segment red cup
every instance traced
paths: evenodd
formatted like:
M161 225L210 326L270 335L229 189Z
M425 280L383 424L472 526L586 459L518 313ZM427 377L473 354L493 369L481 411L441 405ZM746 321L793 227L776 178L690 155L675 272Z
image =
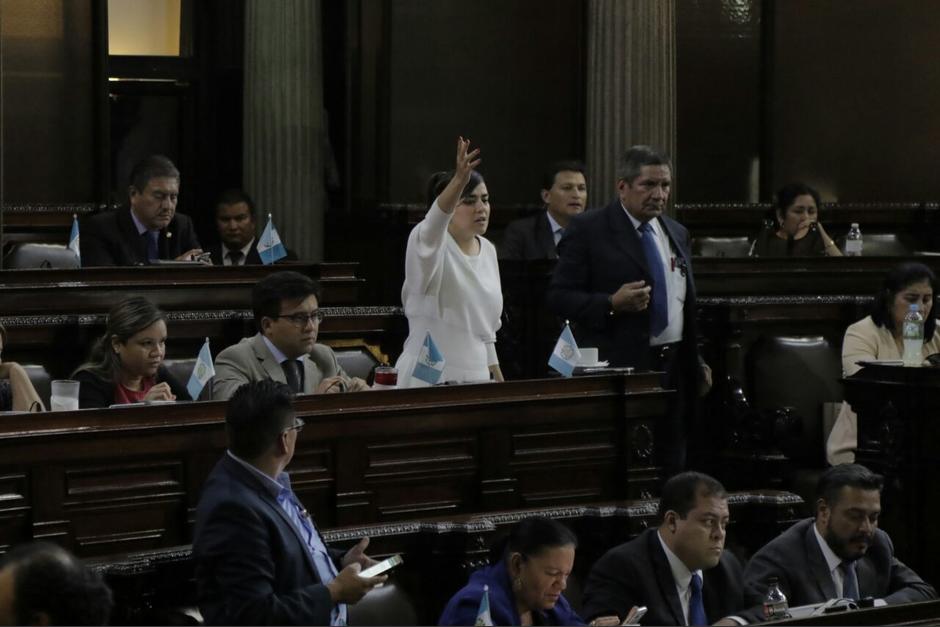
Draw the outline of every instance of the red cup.
M379 366L375 368L374 379L374 387L381 388L391 388L396 387L398 373L396 368L388 366Z

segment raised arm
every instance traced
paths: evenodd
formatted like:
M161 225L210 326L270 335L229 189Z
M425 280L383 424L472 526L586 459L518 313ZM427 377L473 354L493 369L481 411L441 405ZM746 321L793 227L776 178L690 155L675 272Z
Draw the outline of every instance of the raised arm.
M470 141L458 136L456 154L455 173L451 180L437 198L438 205L444 213L452 214L459 202L462 191L469 181L472 171L481 163L479 147L469 151Z

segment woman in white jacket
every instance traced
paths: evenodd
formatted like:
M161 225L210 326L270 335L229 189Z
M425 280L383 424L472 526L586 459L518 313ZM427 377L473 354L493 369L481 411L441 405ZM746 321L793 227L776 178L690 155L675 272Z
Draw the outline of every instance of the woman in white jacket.
M481 175L473 169L480 163L480 149L470 150L470 142L460 137L457 142L455 171L435 174L429 182L428 195L430 206L425 218L411 231L407 245L402 302L409 325L409 334L396 367L398 371L398 387L416 387L428 384L412 376L428 332L444 359L445 366L440 381L470 382L503 379L496 354L495 343L503 305L496 251L492 243L483 237L487 229L490 210L488 191Z

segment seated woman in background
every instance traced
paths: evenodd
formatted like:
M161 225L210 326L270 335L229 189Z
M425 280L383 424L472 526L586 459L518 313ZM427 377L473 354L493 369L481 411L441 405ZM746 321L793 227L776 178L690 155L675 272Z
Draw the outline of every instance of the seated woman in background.
M107 407L114 404L124 404L145 401L191 400L184 386L172 378L163 364L167 334L165 314L144 297L132 297L117 304L108 314L106 332L94 345L87 363L78 368L72 378L80 382L79 397L79 408Z
M901 360L903 355L902 327L904 318L912 304L917 304L924 319L924 342L922 353L923 358L940 351L940 335L936 334L936 313L933 306L936 283L936 278L931 268L919 263L906 263L893 268L885 279L883 288L875 297L871 315L849 326L845 334L842 349L843 377L851 376L862 368L856 362L866 360ZM827 458L830 464L853 463L857 446L857 416L844 401L827 443Z
M500 560L473 573L467 585L455 594L447 604L439 620L439 625L477 625L477 616L486 585L492 625L584 625L562 594L574 563L577 538L567 527L553 520L544 518L528 518L517 524L510 533L505 551Z
M26 372L17 362L4 362L0 359L0 411L44 411L45 407L28 377ZM0 324L0 358L7 341L7 336L4 327Z
M818 221L820 198L816 190L802 183L791 183L780 189L776 195L775 209L777 228L764 228L752 244L750 255L756 257L773 257L842 256L842 253Z
M444 369L439 381L467 382L493 379L503 381L495 346L503 304L496 248L483 236L487 229L490 209L488 190L482 177L474 169L479 163L479 148L469 152L469 141L459 138L457 144L455 171L435 174L429 182L428 199L430 206L425 218L412 230L407 243L402 301L409 326L409 335L396 365L399 387L414 387L428 384L412 376L428 331L444 359Z

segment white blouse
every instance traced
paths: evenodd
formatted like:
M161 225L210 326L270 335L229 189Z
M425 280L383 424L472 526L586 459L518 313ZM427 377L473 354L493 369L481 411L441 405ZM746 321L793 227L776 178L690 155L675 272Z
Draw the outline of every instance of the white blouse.
M487 239L479 236L480 250L477 256L465 255L447 229L453 215L443 212L435 199L425 218L409 234L405 260L405 279L402 290L402 302L409 325L409 335L396 365L398 372L398 387L415 387L427 385L411 376L427 332L431 333L434 342L444 357L445 367L441 380L463 382L489 380L489 366L498 364L495 345L503 303L496 249Z

